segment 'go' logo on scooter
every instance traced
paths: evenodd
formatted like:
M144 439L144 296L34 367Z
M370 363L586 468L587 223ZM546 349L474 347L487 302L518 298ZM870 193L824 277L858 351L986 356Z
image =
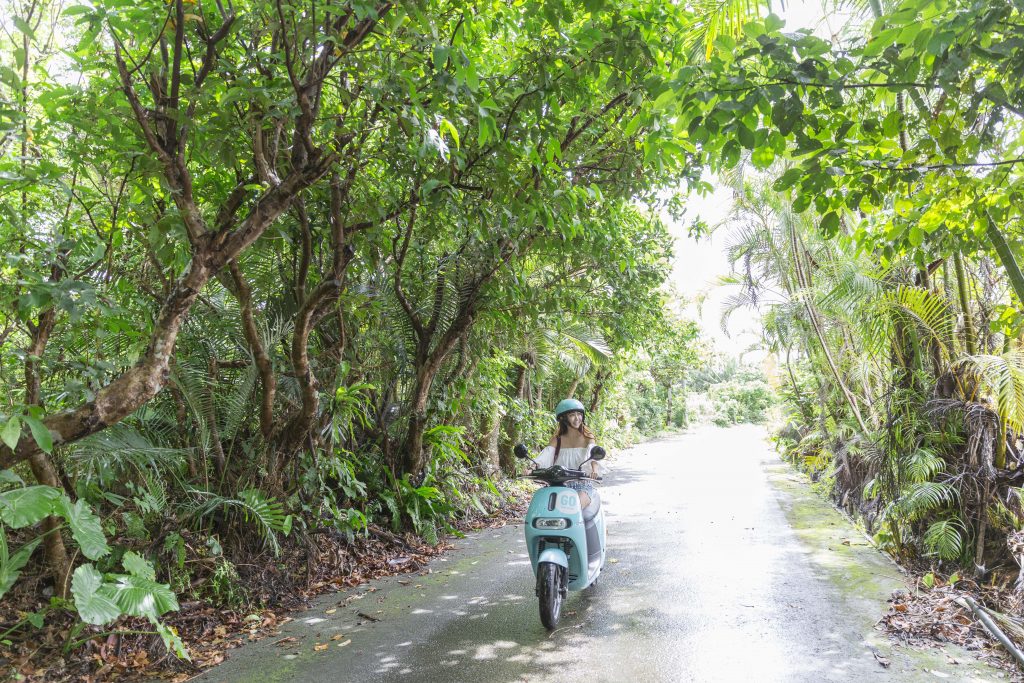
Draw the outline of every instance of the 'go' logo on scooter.
M578 496L573 493L564 493L559 496L558 504L557 506L560 512L574 512L578 506Z

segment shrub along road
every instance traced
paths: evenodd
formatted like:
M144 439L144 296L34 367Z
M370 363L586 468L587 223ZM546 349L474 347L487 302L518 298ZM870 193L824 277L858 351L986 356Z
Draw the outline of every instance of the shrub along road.
M609 562L597 587L569 595L559 631L549 634L540 624L520 525L485 531L457 543L457 550L431 563L428 573L402 575L317 600L316 607L285 626L280 635L231 652L228 661L199 679L205 681L522 681L861 681L997 680L998 673L957 648L921 652L893 646L875 626L893 589L907 587L899 570L827 504L815 497L765 443L761 427L708 428L675 438L649 443L615 456L603 492L609 526Z

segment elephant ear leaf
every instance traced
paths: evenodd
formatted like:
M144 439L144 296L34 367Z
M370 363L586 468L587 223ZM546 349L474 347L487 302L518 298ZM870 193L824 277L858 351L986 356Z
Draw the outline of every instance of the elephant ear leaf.
M151 563L134 551L127 551L122 559L122 563L126 571L131 575L152 581L155 580L155 570Z
M108 586L103 584L102 575L90 564L86 564L77 568L73 574L71 590L79 616L84 622L96 625L108 624L121 616L122 611L118 605L106 595Z
M100 520L90 507L81 499L72 504L66 497L62 497L58 505L59 511L67 521L73 537L80 547L83 553L88 559L95 560L107 555L110 551L103 532Z
M123 613L132 616L146 617L155 623L160 615L170 611L178 610L179 606L175 595L166 584L161 584L149 579L138 576L122 576L117 577L115 582L105 585L104 589L110 596Z
M0 519L9 526L16 529L25 527L36 523L53 513L62 495L58 489L49 486L37 485L14 489L0 494Z

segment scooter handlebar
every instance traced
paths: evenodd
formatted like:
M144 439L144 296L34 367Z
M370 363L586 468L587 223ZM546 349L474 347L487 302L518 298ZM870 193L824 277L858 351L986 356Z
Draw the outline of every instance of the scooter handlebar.
M577 470L564 468L559 465L555 465L547 468L537 468L519 478L528 478L548 483L561 483L572 480L579 480L602 481L601 477L587 475L581 470Z

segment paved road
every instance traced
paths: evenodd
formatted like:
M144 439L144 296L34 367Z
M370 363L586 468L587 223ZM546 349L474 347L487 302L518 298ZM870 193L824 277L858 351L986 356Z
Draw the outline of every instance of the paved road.
M899 571L836 513L807 491L806 485L775 457L758 427L702 428L690 434L644 445L613 457L603 493L609 525L609 562L597 588L569 595L560 629L550 635L540 624L520 525L484 532L459 542L458 549L430 564L430 574L397 577L319 599L314 609L285 626L281 635L299 639L285 647L271 645L272 638L231 652L228 661L199 679L205 681L361 681L486 681L490 683L521 681L741 681L760 682L996 680L996 675L961 652L948 651L961 663L952 665L945 652L920 653L893 647L873 627L893 589L905 586ZM875 655L892 662L885 669Z

